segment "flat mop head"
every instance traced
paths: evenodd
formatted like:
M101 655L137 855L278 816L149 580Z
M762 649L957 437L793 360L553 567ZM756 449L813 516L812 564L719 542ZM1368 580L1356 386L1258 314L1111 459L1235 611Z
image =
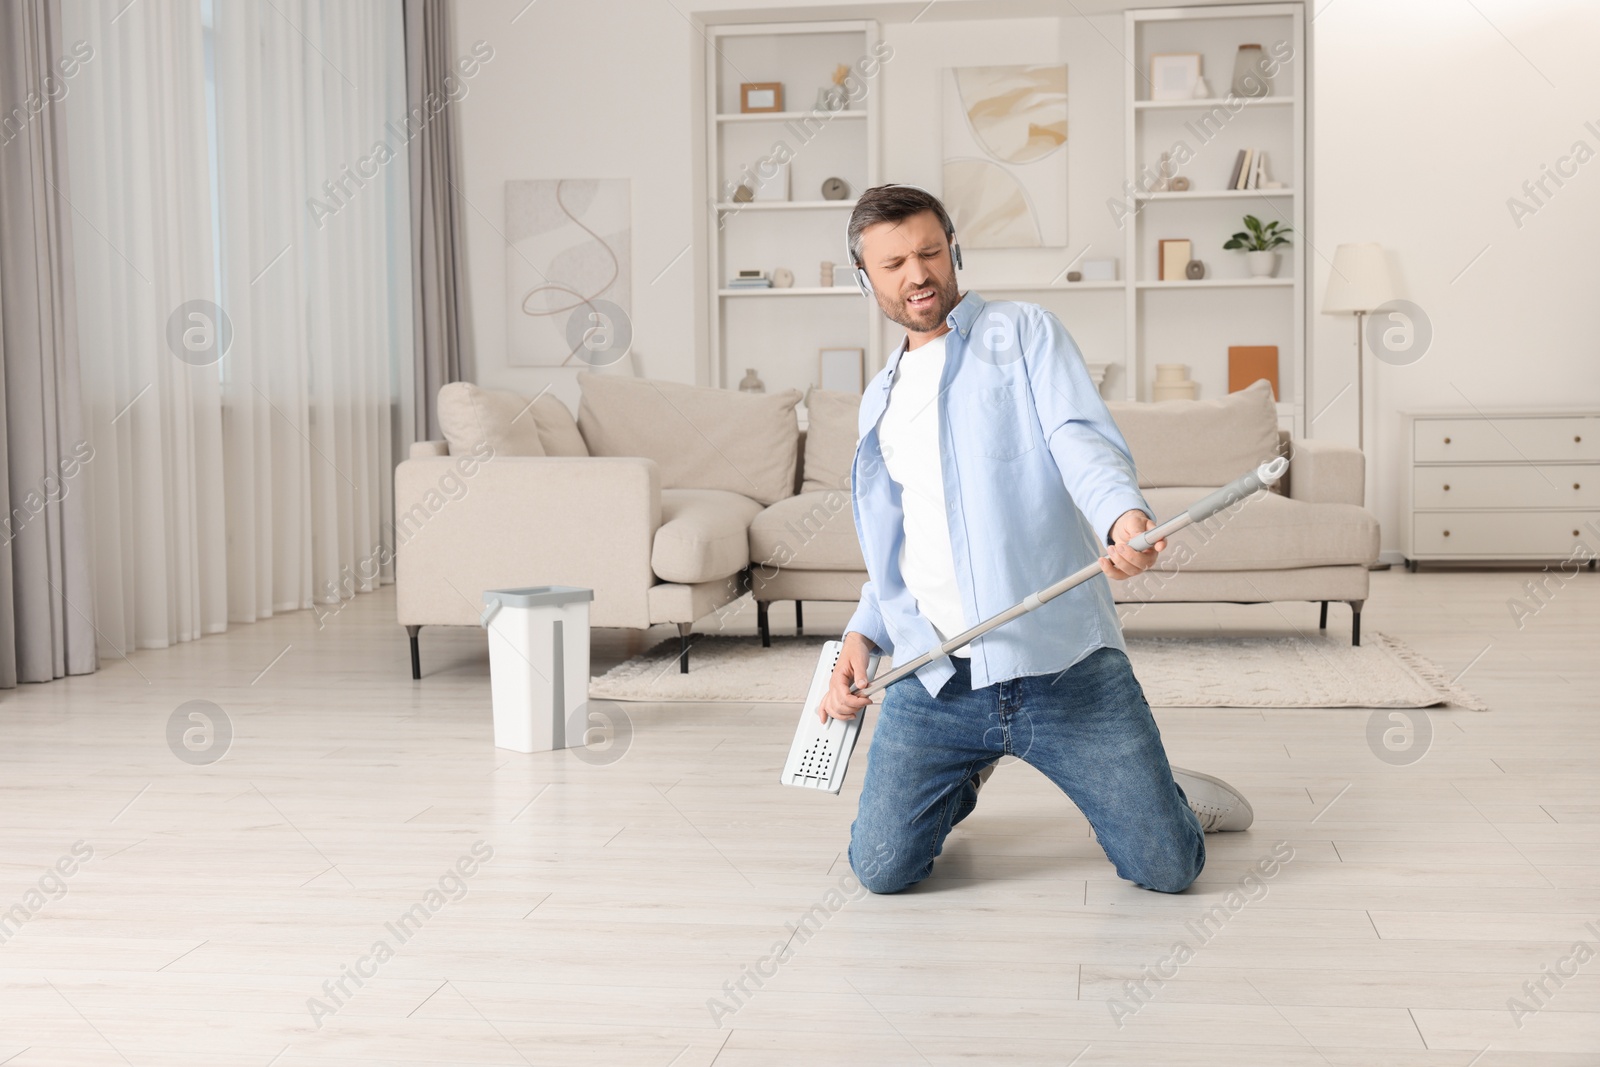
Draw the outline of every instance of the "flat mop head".
M818 710L826 693L843 646L841 641L831 641L824 644L800 717L799 724L779 781L785 785L839 793L866 709L850 720L828 718L825 723L818 720ZM877 669L880 657L876 652L868 656L867 681L871 680Z

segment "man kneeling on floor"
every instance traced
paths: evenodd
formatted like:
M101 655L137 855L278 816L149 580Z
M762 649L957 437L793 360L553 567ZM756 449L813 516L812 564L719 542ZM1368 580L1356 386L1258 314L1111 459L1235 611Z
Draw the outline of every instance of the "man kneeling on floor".
M868 575L819 715L849 719L871 701L850 691L865 686L868 652L876 647L904 663L1093 561L1108 546L1100 565L1108 579L1124 580L1152 566L1165 541L1140 554L1127 543L1155 525L1128 451L1071 337L1054 315L1034 304L987 301L957 286L960 251L949 216L935 196L913 186L888 185L863 192L849 221L848 246L859 286L906 335L862 396L851 500ZM1187 889L1205 865L1204 832L1245 829L1254 817L1246 800L1219 779L1170 766L1155 722L1128 660L1108 581L1095 579L935 660L885 689L849 850L851 866L869 891L893 894L927 878L951 828L973 812L981 786L1003 754L1016 757L1043 772L1076 803L1120 876L1144 888L1172 893Z

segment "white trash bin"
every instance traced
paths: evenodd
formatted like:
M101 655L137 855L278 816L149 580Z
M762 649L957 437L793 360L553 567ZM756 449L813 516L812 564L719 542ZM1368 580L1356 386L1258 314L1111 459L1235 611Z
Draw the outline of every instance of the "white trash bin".
M583 734L569 740L566 728L587 701L590 657L589 607L594 591L566 585L484 591L484 623L489 635L494 746L525 753L565 748L583 742Z

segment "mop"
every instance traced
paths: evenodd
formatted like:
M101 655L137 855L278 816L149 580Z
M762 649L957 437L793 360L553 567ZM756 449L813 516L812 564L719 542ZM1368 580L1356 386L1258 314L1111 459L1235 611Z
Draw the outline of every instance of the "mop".
M853 719L817 718L843 646L842 641L829 641L823 647L780 780L785 785L839 793L867 708L862 708ZM881 654L869 653L866 688L851 687L853 694L871 696L940 656L948 654L1001 625L1033 610L1103 572L1098 561L983 621L911 661L896 667L881 679L874 678ZM1138 552L1194 523L1203 521L1278 481L1288 468L1289 459L1280 455L1194 503L1181 514L1133 538L1128 546Z

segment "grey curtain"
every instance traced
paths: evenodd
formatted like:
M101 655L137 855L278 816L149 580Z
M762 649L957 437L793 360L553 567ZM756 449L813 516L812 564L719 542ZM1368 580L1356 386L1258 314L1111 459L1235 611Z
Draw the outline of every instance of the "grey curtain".
M58 102L68 91L84 53L62 42L59 0L6 0L0 4L0 357L4 368L0 380L0 503L6 514L0 526L0 687L92 672L96 666L86 489L83 469L94 457L82 424L63 114Z
M411 430L413 440L440 439L435 397L441 385L460 380L467 335L466 288L461 240L462 222L457 186L458 138L451 90L458 82L450 30L452 6L449 0L405 0L407 127L413 134L409 143L413 305L415 357L413 375L415 423Z

